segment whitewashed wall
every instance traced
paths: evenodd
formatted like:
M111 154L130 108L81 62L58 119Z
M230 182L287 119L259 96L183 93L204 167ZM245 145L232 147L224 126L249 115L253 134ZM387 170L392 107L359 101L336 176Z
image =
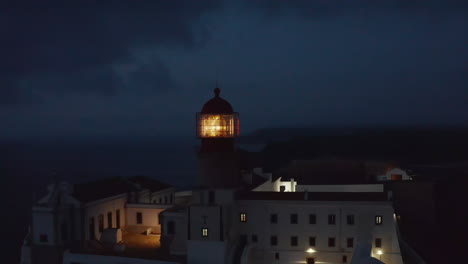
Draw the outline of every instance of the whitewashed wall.
M85 235L86 239L90 239L89 235L89 229L90 221L91 217L94 217L95 235L96 238L99 239L101 234L99 231L99 215L103 214L104 222L104 229L109 228L116 228L116 211L120 209L120 227L126 226L125 209L125 205L128 195L124 194L92 202L85 205L85 227L84 225ZM109 226L107 216L108 212L112 212L112 226Z

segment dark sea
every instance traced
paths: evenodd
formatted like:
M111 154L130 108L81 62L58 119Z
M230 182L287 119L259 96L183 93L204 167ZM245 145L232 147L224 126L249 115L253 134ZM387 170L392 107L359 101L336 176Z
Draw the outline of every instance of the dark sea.
M180 189L190 188L195 182L198 170L196 159L196 140L165 139L125 140L107 139L109 140L77 140L72 142L61 140L2 142L0 146L0 170L2 201L1 232L2 236L1 251L2 263L19 263L20 250L31 220L31 208L33 201L41 198L46 192L46 186L56 180L78 183L114 176L126 176L145 175L173 185Z

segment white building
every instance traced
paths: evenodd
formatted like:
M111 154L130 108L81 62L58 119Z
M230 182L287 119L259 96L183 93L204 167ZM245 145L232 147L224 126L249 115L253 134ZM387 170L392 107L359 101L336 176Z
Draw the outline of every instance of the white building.
M239 134L239 117L230 104L220 97L218 88L214 98L207 102L197 117L197 132L202 144L199 152L200 174L198 186L191 191L175 192L173 187L142 177L110 179L75 186L65 183L50 185L48 194L34 205L31 230L26 239L22 253L22 264L43 263L88 264L113 264L134 263L149 264L188 263L192 264L221 263L263 264L270 263L377 263L403 264L400 250L398 228L390 195L386 193L383 184L312 184L295 180L294 176L323 179L326 172L338 169L329 162L325 171L309 174L295 165L299 163L316 166L316 161L293 162L288 180L277 177L258 168L248 171L241 171L239 154L236 150L234 140ZM391 170L378 180L395 180L400 173L402 181L409 178L402 170ZM337 168L350 177L352 168L362 168L351 161L345 167Z

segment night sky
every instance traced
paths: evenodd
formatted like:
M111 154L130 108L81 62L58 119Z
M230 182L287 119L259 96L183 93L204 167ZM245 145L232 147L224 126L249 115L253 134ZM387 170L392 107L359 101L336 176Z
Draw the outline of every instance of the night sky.
M3 1L0 8L0 139L56 137L66 138L194 136L194 117L205 101L212 97L217 78L221 91L221 96L229 100L240 114L243 133L264 127L342 125L462 125L468 122L468 0L346 0L193 1L35 1Z

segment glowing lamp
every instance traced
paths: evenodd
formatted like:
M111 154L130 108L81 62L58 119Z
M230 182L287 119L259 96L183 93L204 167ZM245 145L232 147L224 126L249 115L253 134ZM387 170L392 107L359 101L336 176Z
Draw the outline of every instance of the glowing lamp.
M310 248L305 251L308 253L314 253L317 251L312 248Z
M377 256L378 254L379 256L383 254L382 250L378 250L377 252Z
M235 138L240 134L239 115L238 113L234 112L230 103L219 96L220 92L220 88L215 88L215 97L208 101L203 107L202 111L198 113L196 118L197 124L197 137L202 138Z

